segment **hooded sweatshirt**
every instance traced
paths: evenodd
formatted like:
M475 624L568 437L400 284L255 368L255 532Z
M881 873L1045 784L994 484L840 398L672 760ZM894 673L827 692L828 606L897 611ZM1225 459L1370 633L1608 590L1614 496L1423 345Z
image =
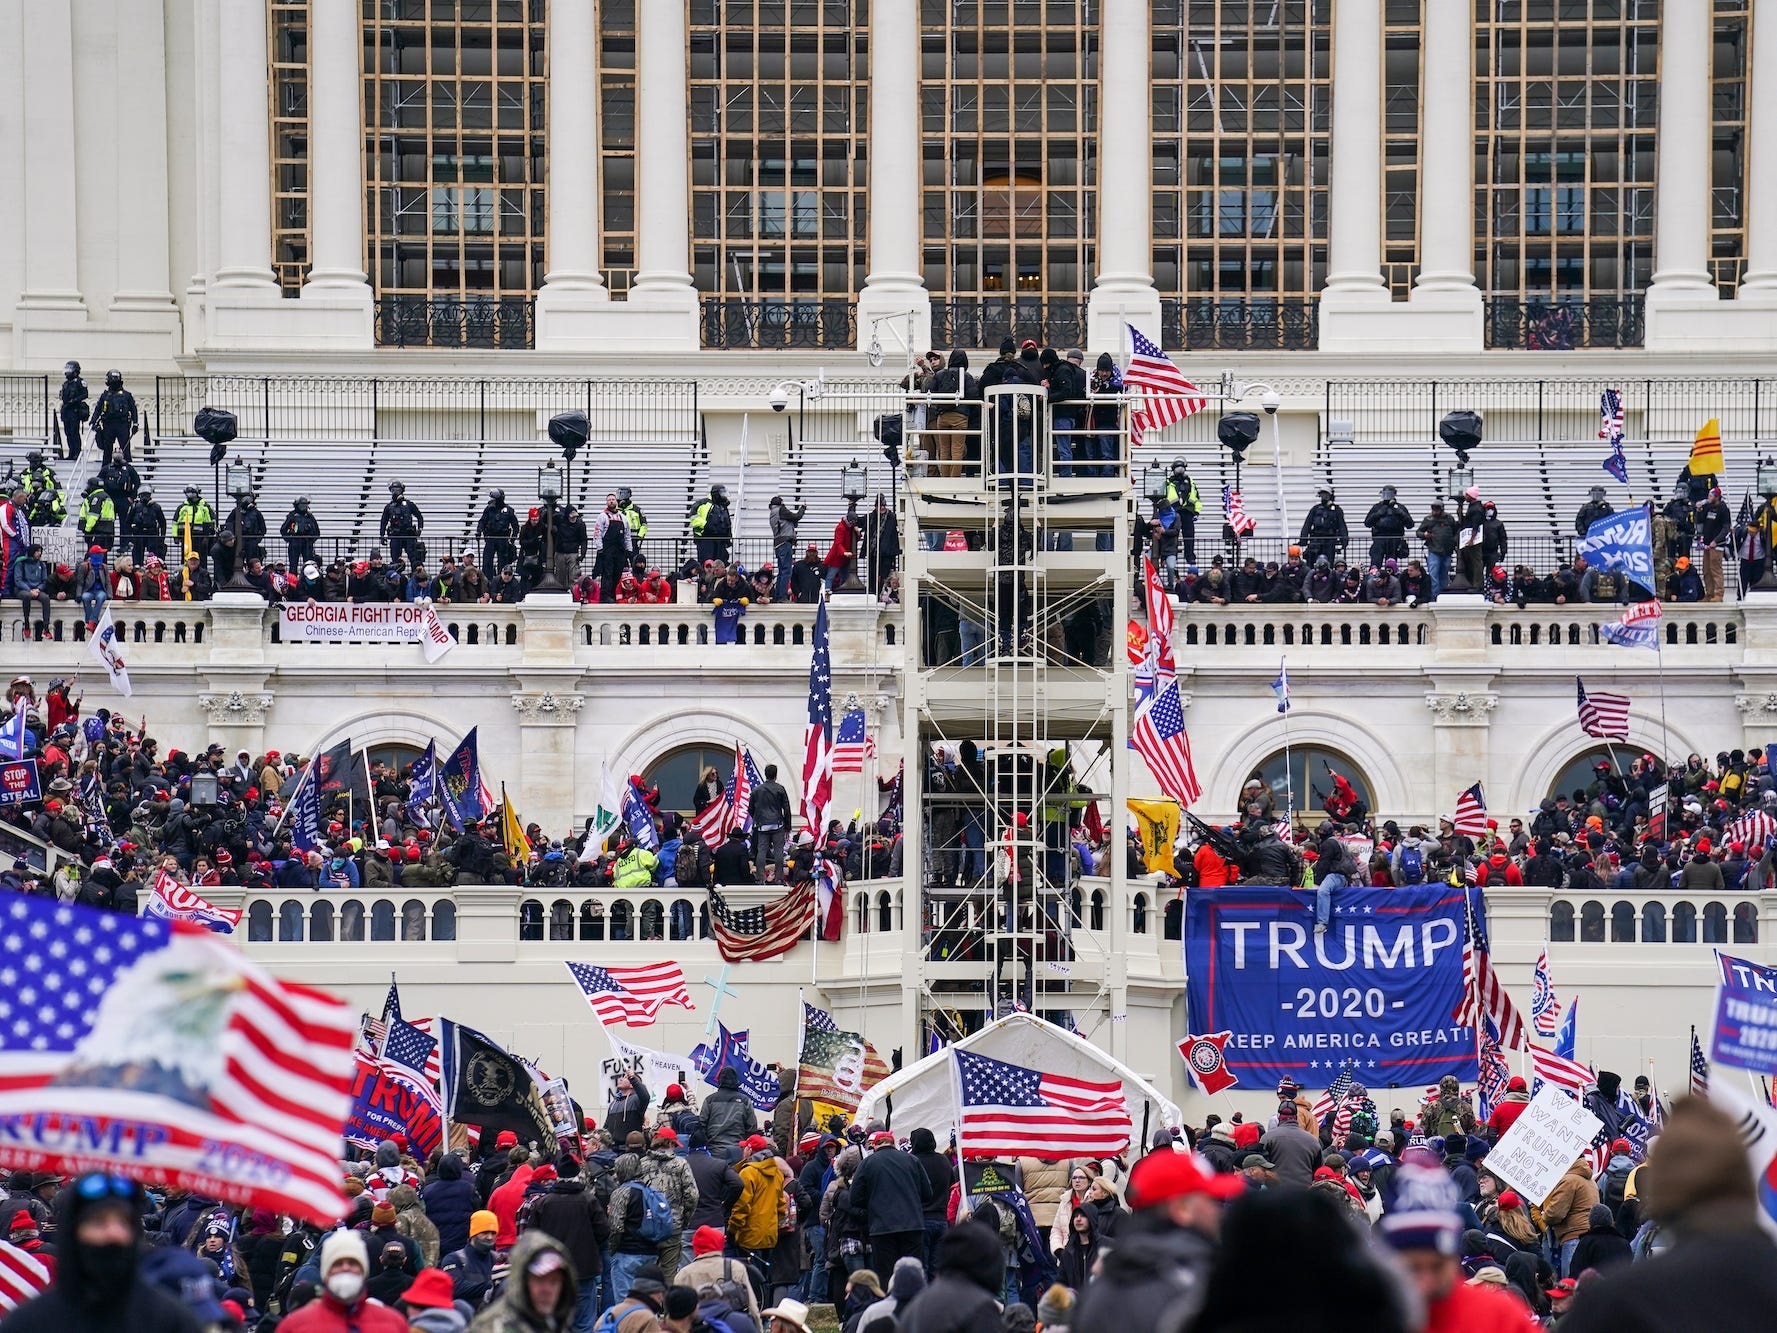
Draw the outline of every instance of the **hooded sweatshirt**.
M943 1235L936 1252L936 1279L900 1311L898 1333L1001 1333L1000 1297L1005 1276L1004 1255L998 1234L974 1222L964 1222Z
M474 1319L470 1327L477 1333L554 1333L569 1327L576 1305L576 1277L571 1258L560 1243L541 1230L531 1230L519 1239L510 1256L511 1279L506 1282L498 1299ZM547 1251L558 1255L565 1266L565 1279L553 1310L539 1311L531 1303L529 1284L522 1276L536 1256Z

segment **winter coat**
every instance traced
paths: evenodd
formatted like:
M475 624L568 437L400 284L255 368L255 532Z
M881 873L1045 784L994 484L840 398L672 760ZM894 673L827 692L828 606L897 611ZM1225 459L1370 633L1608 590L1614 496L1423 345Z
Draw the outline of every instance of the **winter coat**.
M1777 1244L1750 1222L1742 1230L1713 1230L1678 1240L1671 1249L1644 1262L1610 1273L1607 1280L1587 1282L1560 1323L1561 1333L1666 1333L1680 1329L1736 1329L1764 1327L1777 1303Z
M697 1185L687 1162L668 1148L655 1148L640 1159L640 1180L664 1197L673 1210L676 1227L685 1230L690 1217L696 1209L698 1198Z
M769 522L771 537L774 546L792 543L796 540L797 527L806 514L806 505L793 507L783 503L773 503L769 508Z
M912 1155L893 1148L879 1148L869 1152L860 1165L852 1183L851 1210L865 1233L872 1236L923 1230L925 1208L933 1194L932 1184L923 1166Z
M1578 1239L1588 1230L1590 1209L1600 1201L1597 1188L1586 1164L1581 1161L1575 1163L1561 1178L1542 1206L1547 1225L1559 1243Z
M1294 1124L1283 1124L1262 1136L1259 1147L1272 1164L1281 1184L1305 1190L1312 1182L1314 1170L1321 1164L1322 1149L1318 1139Z
M1569 1272L1577 1277L1588 1269L1604 1269L1617 1264L1626 1264L1632 1261L1631 1243L1617 1228L1609 1207L1601 1203L1593 1208L1589 1215L1589 1229L1578 1239L1569 1267Z
M527 1164L515 1168L509 1178L492 1192L488 1200L488 1210L495 1214L499 1224L496 1245L501 1248L509 1247L517 1241L516 1214L535 1169Z
M394 1310L369 1297L368 1292L355 1307L345 1307L323 1290L316 1298L300 1309L286 1316L277 1326L284 1333L406 1333L408 1326L406 1320Z
M998 1236L984 1227L971 1223L955 1227L940 1239L937 1256L937 1278L899 1313L898 1333L999 1333L1002 1327L999 1300L1004 1284L1005 1270L1004 1255ZM1073 1328L1137 1327L1119 1320L1090 1326L1075 1318Z
M650 1094L644 1085L632 1075L632 1092L626 1097L613 1094L604 1119L603 1128L609 1131L617 1145L622 1146L630 1132L643 1132L645 1112L650 1099Z
M482 1201L472 1181L465 1178L462 1160L450 1152L440 1162L437 1178L425 1186L422 1195L426 1215L437 1231L440 1253L450 1254L465 1247L468 1241L468 1226L472 1213L480 1209Z
M576 1270L565 1246L547 1233L534 1230L519 1239L510 1256L510 1270L515 1276L524 1274L532 1261L542 1252L552 1252L560 1256L567 1267L567 1280L563 1282L553 1311L537 1311L531 1303L528 1282L521 1279L507 1281L498 1300L475 1318L469 1326L471 1333L535 1333L566 1328L576 1306Z
M743 1191L730 1212L728 1222L729 1233L735 1245L748 1250L769 1250L777 1244L785 1181L772 1156L761 1154L738 1167Z
M418 1191L411 1184L404 1184L391 1189L388 1200L397 1210L396 1230L402 1236L418 1247L425 1267L436 1267L442 1252L440 1233L421 1205Z
M1023 1183L1023 1191L1038 1228L1046 1232L1053 1224L1059 1202L1069 1189L1069 1169L1067 1163L1060 1161L1046 1161L1032 1157L1020 1156L1016 1160Z
M732 1165L706 1151L694 1150L685 1158L698 1191L698 1202L687 1227L692 1230L706 1225L723 1230L730 1209L741 1193L740 1177Z
M1101 1280L1090 1284L1077 1304L1069 1326L1075 1329L1154 1329L1162 1324L1161 1314L1169 1309L1190 1310L1200 1303L1215 1247L1198 1232L1168 1226L1160 1231L1121 1238L1106 1252L1101 1252Z
M757 1114L749 1101L738 1089L738 1074L733 1069L724 1069L718 1076L717 1089L705 1099L700 1115L707 1144L713 1153L720 1153L758 1132Z
M475 1309L482 1304L493 1282L493 1254L467 1246L447 1255L439 1267L453 1279L453 1295L455 1300L465 1302Z
M531 1226L558 1240L570 1258L577 1273L593 1275L600 1271L603 1263L603 1248L609 1236L609 1221L606 1207L580 1177L555 1180L533 1207L530 1217Z

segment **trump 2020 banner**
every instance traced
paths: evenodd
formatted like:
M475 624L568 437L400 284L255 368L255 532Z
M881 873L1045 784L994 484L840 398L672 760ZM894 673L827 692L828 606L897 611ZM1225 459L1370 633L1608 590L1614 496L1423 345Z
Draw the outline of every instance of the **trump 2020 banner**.
M1243 1089L1271 1088L1286 1074L1308 1087L1326 1087L1349 1064L1356 1079L1370 1087L1423 1086L1446 1074L1472 1080L1478 1072L1474 1031L1453 1019L1463 994L1464 889L1445 884L1374 890L1353 888L1335 891L1332 920L1324 934L1314 933L1313 893L1274 886L1192 890L1186 894L1185 944L1188 1020L1192 1031L1232 1032L1225 1046L1226 1065ZM1477 916L1485 908L1476 894Z

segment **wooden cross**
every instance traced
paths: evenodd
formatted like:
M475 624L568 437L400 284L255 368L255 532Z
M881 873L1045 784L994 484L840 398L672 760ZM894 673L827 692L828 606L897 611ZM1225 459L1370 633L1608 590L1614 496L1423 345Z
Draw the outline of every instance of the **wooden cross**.
M706 1036L713 1034L717 1024L720 1005L724 997L737 997L737 992L727 985L731 969L730 965L725 963L718 976L706 976L701 983L712 988L712 1000L706 1030Z

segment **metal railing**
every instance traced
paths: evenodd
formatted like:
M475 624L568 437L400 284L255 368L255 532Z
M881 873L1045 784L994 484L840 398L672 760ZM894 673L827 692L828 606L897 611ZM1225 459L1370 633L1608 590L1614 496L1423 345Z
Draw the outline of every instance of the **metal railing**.
M474 298L443 298L416 296L380 296L376 302L375 339L380 346L456 348L529 349L535 344L535 299L530 297Z
M1007 336L1057 348L1086 347L1088 303L1011 300L959 300L932 302L932 341L937 348L994 349Z
M857 303L838 299L758 299L705 297L700 302L701 345L707 349L777 349L781 348L850 349L857 344Z
M56 405L49 375L8 374L0 376L0 438L37 444L51 440L55 432L54 418Z
M1488 348L1563 351L1585 349L1641 347L1644 340L1644 300L1637 295L1612 298L1575 299L1522 299L1514 297L1490 297L1487 302L1486 341Z
M1161 301L1163 345L1193 350L1314 350L1318 345L1318 300L1311 299L1252 298L1166 298Z

